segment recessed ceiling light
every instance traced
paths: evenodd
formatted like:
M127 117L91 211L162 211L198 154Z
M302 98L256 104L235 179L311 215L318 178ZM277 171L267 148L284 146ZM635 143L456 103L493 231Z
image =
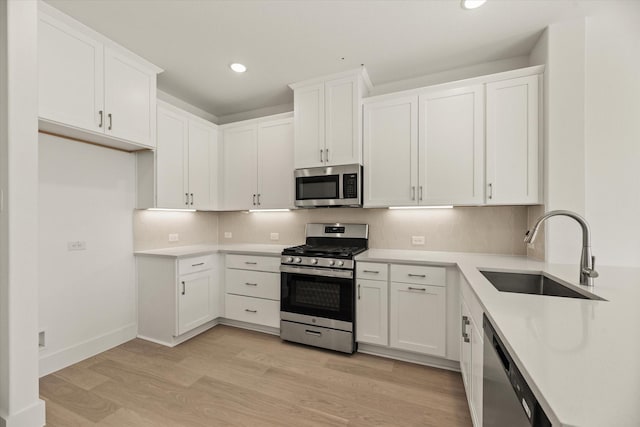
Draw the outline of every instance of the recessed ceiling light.
M238 73L242 73L246 72L247 68L246 66L240 63L233 63L229 66L234 72Z
M471 9L475 9L483 5L486 1L487 0L462 0L461 4L461 8L469 10Z

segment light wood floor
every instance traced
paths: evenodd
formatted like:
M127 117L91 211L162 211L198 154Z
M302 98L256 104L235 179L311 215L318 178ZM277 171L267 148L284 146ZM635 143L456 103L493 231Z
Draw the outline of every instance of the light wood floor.
M40 379L41 397L46 400L47 426L252 426L470 426L471 423L460 374L362 354L347 355L283 342L278 337L224 326L217 327L172 349L137 339Z

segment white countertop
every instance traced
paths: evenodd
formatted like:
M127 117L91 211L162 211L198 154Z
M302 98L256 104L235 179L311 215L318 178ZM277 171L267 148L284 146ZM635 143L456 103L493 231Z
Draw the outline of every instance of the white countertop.
M203 245L180 246L139 251L133 252L137 256L154 256L176 258L195 256L212 253L221 253L242 254L272 256L279 256L283 249L292 245L251 244L231 244L221 245L201 244Z
M578 265L560 265L543 263L522 257L461 253L371 249L355 257L358 261L450 265L457 265L471 286L525 378L551 420L565 426L597 427L612 426L640 426L640 268L627 268L596 266L600 275L591 291L608 301L588 300L498 292L477 269L485 269L521 272L544 272L554 278L578 288L587 289L578 285Z

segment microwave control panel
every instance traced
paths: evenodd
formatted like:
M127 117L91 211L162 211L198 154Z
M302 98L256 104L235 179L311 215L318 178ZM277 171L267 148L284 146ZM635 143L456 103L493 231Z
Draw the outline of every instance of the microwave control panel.
M358 175L354 173L355 174L343 174L343 198L348 199L358 198Z

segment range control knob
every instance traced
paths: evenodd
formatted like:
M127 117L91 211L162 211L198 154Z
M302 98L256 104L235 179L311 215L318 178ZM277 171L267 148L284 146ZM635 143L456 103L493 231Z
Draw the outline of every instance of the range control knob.
M329 260L328 262L329 266L331 266L335 265L335 260Z
M295 263L301 263L301 261L302 261L300 257L296 257L294 260Z
M314 258L313 258L310 260L311 264L315 264L314 265L318 263L318 260Z
M293 262L293 257L287 257L286 260L287 263L289 263Z
M337 265L341 267L344 266L344 262L343 261L339 261L338 260Z

